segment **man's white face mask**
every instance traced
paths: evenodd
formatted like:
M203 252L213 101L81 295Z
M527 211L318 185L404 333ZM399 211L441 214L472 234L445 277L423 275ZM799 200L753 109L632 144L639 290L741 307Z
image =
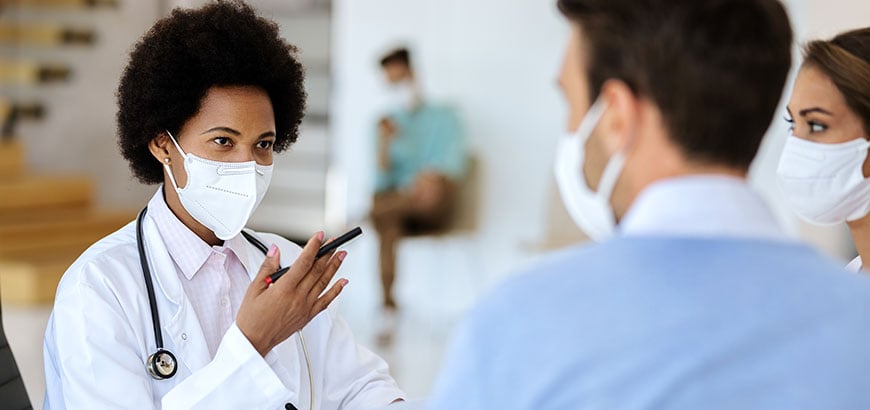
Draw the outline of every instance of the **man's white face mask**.
M586 142L597 125L607 108L606 102L599 98L592 105L584 117L577 131L568 133L559 139L554 167L557 184L565 207L577 226L596 242L602 242L612 237L616 229L615 215L609 200L619 176L625 166L625 154L621 151L616 152L607 162L598 185L597 192L590 189L586 182L583 169Z
M842 143L832 144L819 143L805 140L789 134L777 170L779 182L788 202L798 215L810 222L823 225L835 224L859 219L870 213L870 179L863 176L863 165L867 157L870 144L864 137Z
M164 163L166 171L183 207L195 220L213 231L220 240L227 240L239 234L267 191L271 178L273 166L258 165L256 161L236 162L222 162L205 159L183 151L173 135L167 131L173 143L184 159L183 165L187 175L187 182L183 188L179 188L170 167Z
M407 79L389 86L387 97L388 109L392 109L413 110L419 102L415 84L411 80Z

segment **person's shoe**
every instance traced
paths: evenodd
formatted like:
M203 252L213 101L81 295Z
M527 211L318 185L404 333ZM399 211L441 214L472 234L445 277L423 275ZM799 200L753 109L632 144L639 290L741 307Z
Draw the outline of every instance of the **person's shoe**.
M381 315L377 337L377 344L382 347L386 347L390 345L394 336L397 320L397 313L395 307L386 307L381 311Z

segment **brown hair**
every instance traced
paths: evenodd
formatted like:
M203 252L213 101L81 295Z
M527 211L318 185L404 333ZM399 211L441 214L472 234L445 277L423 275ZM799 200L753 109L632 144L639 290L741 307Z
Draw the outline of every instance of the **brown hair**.
M811 66L820 70L829 77L844 97L847 104L861 119L864 127L865 134L870 132L870 27L865 27L840 34L828 41L820 40L812 41L805 45L803 49L804 59L803 66Z
M754 158L779 102L791 62L792 33L786 12L778 0L557 0L561 12L579 25L584 35L587 72L578 74L588 77L592 98L597 97L605 81L615 79L625 82L635 93L653 101L661 112L671 140L694 160L747 169Z

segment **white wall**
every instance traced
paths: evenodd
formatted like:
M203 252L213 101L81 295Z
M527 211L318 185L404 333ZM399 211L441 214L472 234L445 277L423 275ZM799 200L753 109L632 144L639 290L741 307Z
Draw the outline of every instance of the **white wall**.
M334 6L334 87L333 104L334 158L348 178L348 208L352 216L363 216L368 209L372 186L373 160L373 125L381 103L382 79L378 65L379 56L393 46L404 44L411 46L415 65L428 96L457 105L461 111L470 146L482 163L483 177L480 241L484 243L481 264L493 274L510 270L522 259L523 243L537 240L542 232L546 196L550 179L550 164L557 137L563 128L564 109L556 85L556 75L568 27L558 15L554 2L483 0L372 0L368 1L338 0Z

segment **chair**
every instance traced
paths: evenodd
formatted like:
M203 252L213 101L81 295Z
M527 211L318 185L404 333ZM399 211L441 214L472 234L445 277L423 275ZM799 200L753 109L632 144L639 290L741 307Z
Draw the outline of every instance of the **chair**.
M418 233L400 239L397 255L397 282L395 287L397 296L407 300L413 300L413 305L426 304L436 304L439 310L446 311L448 319L464 312L473 302L477 294L485 284L486 278L481 277L483 270L477 260L478 250L476 234L479 224L480 199L483 185L481 167L479 159L471 154L468 160L466 175L458 184L456 197L457 207L451 220L445 229ZM419 259L410 255L417 255L427 260L436 259L439 263L419 263ZM465 291L455 292L455 286L462 286ZM405 274L409 271L415 271L412 275ZM437 299L432 299L432 295L439 295ZM413 280L414 286L407 286Z

